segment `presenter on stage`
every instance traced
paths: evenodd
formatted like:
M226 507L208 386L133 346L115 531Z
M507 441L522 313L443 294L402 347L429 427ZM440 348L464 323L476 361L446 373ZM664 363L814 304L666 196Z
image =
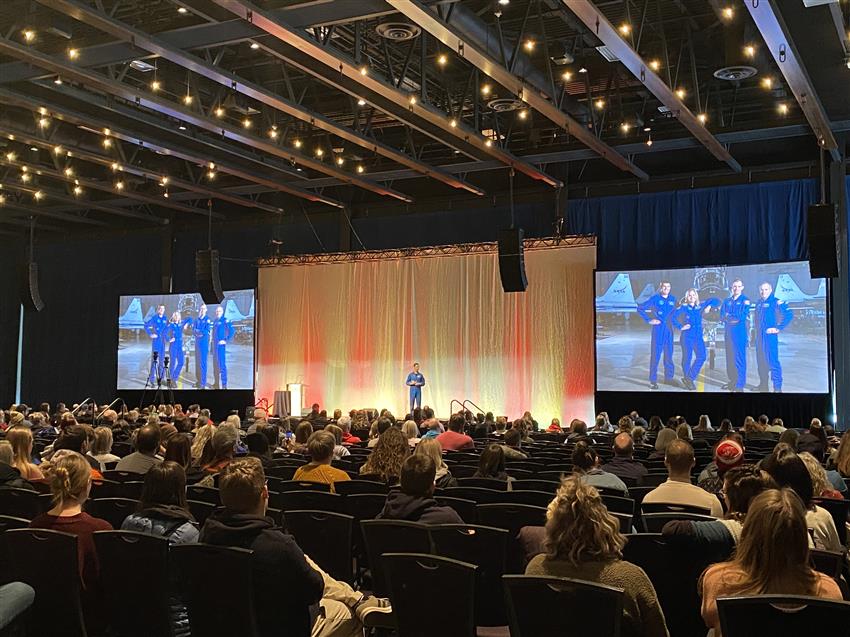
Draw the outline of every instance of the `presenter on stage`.
M151 364L149 382L152 385L156 383L157 378L162 378L168 327L168 320L165 315L165 305L160 304L157 307L156 313L147 320L144 324L144 329L151 339L152 355L156 354L156 362Z
M671 283L667 281L661 281L656 294L637 307L637 312L645 322L651 325L651 348L649 364L649 378L650 388L654 390L658 389L658 366L663 354L664 378L663 383L674 386L679 386L674 377L673 348L673 332L669 318L676 308L676 299L671 293Z
M227 389L226 345L234 336L235 330L231 322L224 317L224 308L220 305L216 307L216 317L212 327L212 335L215 346L213 359L214 365L214 388Z
M419 363L417 362L413 364L413 371L409 373L406 380L406 384L410 387L409 391L410 403L410 412L413 413L415 407L421 408L421 387L425 385L425 381L424 377L419 371Z
M793 318L793 313L786 302L775 297L771 283L763 282L759 287L760 299L755 303L754 314L754 325L758 372L760 383L756 391L763 392L769 391L768 379L772 377L774 391L780 394L782 390L782 370L779 358L779 333L789 325Z
M212 320L207 314L207 306L203 303L199 309L198 315L193 324L193 331L195 339L195 364L196 388L201 389L205 389L207 384L207 369L212 327Z

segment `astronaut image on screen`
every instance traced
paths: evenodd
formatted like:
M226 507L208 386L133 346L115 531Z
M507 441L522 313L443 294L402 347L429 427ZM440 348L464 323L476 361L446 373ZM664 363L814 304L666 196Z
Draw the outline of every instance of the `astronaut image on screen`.
M825 279L810 279L806 262L742 266L720 266L658 271L601 272L596 273L596 340L597 390L602 391L800 392L828 392Z

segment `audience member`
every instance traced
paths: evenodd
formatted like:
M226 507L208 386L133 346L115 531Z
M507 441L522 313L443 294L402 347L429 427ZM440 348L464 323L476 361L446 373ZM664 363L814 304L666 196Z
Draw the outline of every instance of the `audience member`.
M495 428L492 434L495 437L501 437L505 435L507 426L507 422L506 417L500 416L495 419Z
M81 594L86 625L89 633L100 634L104 627L103 607L100 602L99 567L92 535L94 532L114 529L107 521L93 517L83 511L83 506L88 498L91 485L91 467L86 459L79 453L63 449L56 452L51 461L49 480L53 503L51 510L34 518L30 524L30 528L47 529L77 535L78 564L81 582Z
M296 426L293 437L290 441L290 452L302 455L308 455L307 441L313 432L313 427L310 421L305 420L301 422Z
M360 438L352 434L351 431L352 420L350 416L342 416L337 420L337 424L342 431L342 444L347 445L358 444L361 442Z
M333 454L333 459L338 460L351 455L347 447L342 444L342 432L341 428L334 424L327 424L323 430L333 435L335 443Z
M346 481L350 480L350 476L343 470L330 466L334 457L335 439L333 434L325 430L313 432L308 440L307 447L311 460L308 464L298 467L292 480L328 484L332 493L335 493L334 482Z
M703 469L698 478L698 486L710 493L720 495L723 485L725 471L744 464L744 449L740 434L729 434L728 438L719 441L715 447L713 460Z
M716 600L721 597L767 594L798 595L814 596L838 600L843 599L840 590L833 579L810 568L805 508L795 493L789 489L770 489L755 497L750 504L746 519L734 558L729 561L711 566L703 573L699 583L702 596L702 615L707 627L714 630L715 636L720 637L720 626Z
M191 440L187 434L184 433L172 438L169 442L165 453L164 460L176 463L187 472L191 464Z
M645 495L643 502L647 504L655 503L687 505L705 508L714 518L723 518L722 505L716 496L691 483L691 471L695 463L693 448L685 440L675 439L667 446L665 462L668 472L668 480Z
M210 442L217 428L207 421L205 417L201 416L196 421L199 426L195 430L191 452L192 462L197 465L201 465L201 460L205 449Z
M245 441L248 451L247 456L252 457L256 457L261 463L266 471L272 463L272 452L269 446L268 438L264 434L262 430L245 435Z
M799 432L794 429L787 429L779 436L778 444L786 444L796 451L799 438Z
M432 458L427 453L415 453L403 463L400 479L400 488L391 490L388 496L383 511L377 516L379 519L400 520L430 524L460 524L464 522L457 513L450 507L439 506L433 496L435 486L436 466Z
M184 469L176 462L166 460L159 464L152 466L145 475L143 490L136 512L128 516L122 524L122 530L134 531L165 538L172 544L194 543L198 541L199 533L195 520L188 508L186 494L186 477Z
M374 475L389 484L393 484L398 481L403 463L410 454L410 448L404 435L397 427L391 427L381 436L377 444L365 463L360 467L359 474L364 475Z
M233 459L235 453L238 435L232 426L220 425L212 438L211 444L213 455L211 459L202 468L205 477L198 483L203 486L213 486L214 482L214 476L222 471Z
M413 419L407 419L402 426L402 433L404 433L408 441L408 443L411 447L415 447L422 440L419 436L419 429Z
M506 474L506 469L505 454L503 446L496 443L491 443L480 453L478 468L473 477L480 478L487 478L507 482L507 489L511 491L511 483L514 479Z
M102 480L103 477L99 470L99 463L93 458L87 456L89 445L89 440L86 426L77 424L68 424L62 431L60 435L53 444L53 449L50 456L51 462L54 454L61 450L73 451L81 455L89 465L91 469L91 478L97 480ZM44 465L41 468L44 473Z
M655 443L655 451L649 455L649 459L661 459L665 458L667 446L673 441L677 439L677 433L671 429L665 427L658 432Z
M615 475L620 478L625 478L630 480L634 480L637 486L641 485L648 472L647 468L641 463L633 459L634 447L634 442L631 434L624 431L616 436L613 443L614 457L607 463L601 466L602 471Z
M474 442L472 438L463 433L465 420L462 414L453 414L449 421L448 430L436 437L444 451L471 450L474 448Z
M773 419L772 423L766 427L766 431L773 434L782 434L787 429L784 427L784 423L782 419L777 417Z
M808 452L803 452L798 455L804 463L809 473L812 482L813 492L813 497L837 499L843 500L844 496L830 481L824 468L816 458ZM844 486L843 479L840 483Z
M820 462L822 462L828 449L828 444L826 435L821 422L818 418L813 418L810 424L808 431L800 435L798 439L797 448L797 452L809 452Z
M415 447L414 455L426 455L431 458L435 465L436 469L435 479L434 481L436 488L446 488L458 486L457 480L452 475L448 467L443 460L441 447L439 442L433 438L429 440L424 440Z
M259 637L278 637L285 626L288 635L303 637L325 637L360 634L362 624L370 625L375 614L384 614L392 611L387 600L364 596L343 582L335 580L325 573L302 552L292 537L277 527L272 519L266 516L268 493L261 463L255 458L241 458L227 466L220 479L220 495L223 507L208 518L201 531L199 541L210 544L252 549L251 559L254 565L253 592ZM321 605L321 611L316 619L311 618L310 606Z
M572 455L572 461L575 474L584 482L595 487L615 489L622 492L625 497L629 494L626 484L616 475L606 472L599 467L599 458L595 450L585 441L576 442Z
M104 471L106 463L117 463L121 458L111 452L113 443L113 432L111 428L106 426L99 426L94 429L95 438L91 449L87 454L96 460L100 465L100 472Z
M669 637L665 619L654 588L646 573L638 566L622 560L622 550L626 540L619 530L619 523L607 510L597 490L576 477L564 479L547 510L544 547L545 553L532 558L526 569L526 575L564 577L583 580L623 589L623 634L648 637Z
M549 426L547 429L548 432L553 433L561 433L562 430L559 418L552 418Z
M368 449L376 447L382 435L392 427L392 422L389 418L383 417L379 417L374 424L374 431L370 430L370 438L367 444Z
M153 466L160 463L162 459L156 455L160 446L160 429L157 425L147 424L138 430L135 441L135 447L136 451L120 459L116 466L116 470L144 474Z
M583 420L577 419L573 419L570 424L568 435L563 444L574 443L580 440L585 440L588 438L587 431L587 425Z
M506 460L524 460L528 459L528 455L521 450L521 435L519 431L512 428L506 432L503 438L504 444L501 445Z
M0 489L7 488L15 488L19 489L36 490L22 475L14 465L14 453L11 444L3 439L0 443Z
M22 426L10 428L6 433L6 439L12 446L14 457L13 464L20 472L23 478L31 481L43 479L42 471L32 461L33 439L32 433L30 429Z
M709 417L707 414L703 414L699 417L697 426L694 429L694 431L714 431Z

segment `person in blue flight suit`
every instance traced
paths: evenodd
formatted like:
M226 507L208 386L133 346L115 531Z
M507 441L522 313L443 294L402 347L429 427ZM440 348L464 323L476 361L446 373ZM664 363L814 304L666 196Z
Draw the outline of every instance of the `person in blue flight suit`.
M421 387L425 385L424 375L419 372L419 363L415 362L413 366L413 371L409 373L406 380L406 384L410 387L409 391L410 405L410 413L412 414L415 407L421 408Z
M720 313L720 320L725 326L725 332L724 339L725 343L726 365L728 381L722 388L735 392L742 392L745 385L747 369L748 321L751 304L748 298L742 294L744 287L742 279L733 279L730 288L731 295L722 302Z
M147 320L144 324L144 329L151 339L152 357L156 353L156 363L152 362L148 382L151 384L155 384L157 380L163 378L163 367L166 348L167 332L168 320L165 316L165 306L161 304L157 306L156 313Z
M195 365L196 387L200 389L205 389L207 384L207 371L211 332L212 332L212 320L207 314L207 305L201 304L198 315L192 323L195 340Z
M771 283L763 282L759 287L760 299L756 302L753 314L758 371L760 383L757 391L764 392L769 391L768 378L772 378L775 393L781 393L783 380L778 348L778 338L779 332L785 329L793 319L793 313L786 302L775 297Z
M675 370L672 357L673 351L673 333L669 318L676 308L676 298L670 294L672 284L668 281L660 281L658 292L636 308L642 319L652 326L651 333L651 346L649 370L650 389L658 389L658 381L657 374L659 362L663 353L664 361L664 383L674 386L679 386L674 377Z
M168 344L171 369L171 374L170 378L172 387L176 385L182 371L184 365L185 359L183 347L183 329L188 325L192 325L193 322L190 316L183 320L180 311L175 311L172 315L167 327L167 340Z
M214 388L227 389L228 380L227 376L226 353L226 346L235 334L235 330L231 322L224 317L224 308L220 305L216 307L216 317L212 325L212 338L215 345L213 358L214 370Z
M696 288L687 289L681 304L671 317L672 324L680 330L680 343L682 351L682 359L683 383L687 390L695 390L697 378L706 359L706 350L702 326L703 314L710 312L713 307L720 307L721 303L719 299L711 298L701 303Z

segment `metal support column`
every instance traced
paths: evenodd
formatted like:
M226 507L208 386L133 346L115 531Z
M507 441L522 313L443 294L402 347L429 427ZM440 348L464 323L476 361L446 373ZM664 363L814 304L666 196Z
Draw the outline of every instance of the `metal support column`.
M833 339L833 366L834 372L833 397L837 427L843 430L850 428L850 345L850 258L850 243L848 243L848 210L845 187L846 175L846 137L838 136L839 159L835 160L832 154L823 149L826 168L821 178L826 180L826 201L836 206L836 247L838 256L839 276L831 281L831 324Z

